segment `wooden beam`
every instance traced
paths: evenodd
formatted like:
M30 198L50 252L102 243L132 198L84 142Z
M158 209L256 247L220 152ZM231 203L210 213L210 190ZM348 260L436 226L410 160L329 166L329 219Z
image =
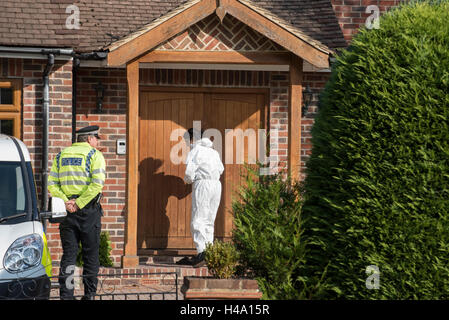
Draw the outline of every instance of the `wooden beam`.
M152 51L140 58L138 62L145 63L202 63L225 64L250 64L273 65L290 65L290 53L250 52L222 51L199 52L191 51L179 52L181 51Z
M217 6L216 0L203 0L190 7L146 32L127 42L115 49L111 50L108 55L108 66L119 66L127 63L181 32L201 20L214 13Z
M289 173L293 180L300 180L301 154L301 118L302 100L303 60L295 55L292 55L290 70L289 100L288 119L288 161Z
M236 0L226 0L222 2L222 7L226 12L263 35L282 46L293 53L319 68L329 68L328 54L319 50L310 44L302 40L277 24Z
M139 64L137 60L127 64L127 99L128 103L127 110L127 155L126 159L127 171L127 176L126 197L127 205L125 251L122 261L122 267L130 267L138 265L139 262L137 254L137 223L138 201L138 186L139 132Z

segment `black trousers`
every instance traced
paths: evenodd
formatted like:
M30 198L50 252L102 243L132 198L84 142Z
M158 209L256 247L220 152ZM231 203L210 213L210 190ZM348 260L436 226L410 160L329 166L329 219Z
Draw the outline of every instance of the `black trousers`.
M79 242L81 242L82 248L84 296L95 296L98 281L97 277L99 269L99 249L101 226L101 220L102 212L101 205L94 200L82 209L74 213L67 213L67 217L61 222L59 227L63 253L60 265L59 283L60 285L60 295L61 299L73 299L74 291L74 269L79 248Z

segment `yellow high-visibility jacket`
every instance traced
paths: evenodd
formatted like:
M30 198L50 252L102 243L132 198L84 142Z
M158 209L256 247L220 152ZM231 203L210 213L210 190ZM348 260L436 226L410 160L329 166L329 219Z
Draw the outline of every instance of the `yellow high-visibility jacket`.
M52 196L61 198L67 202L71 196L76 195L80 196L76 199L76 203L81 210L85 206L102 191L106 179L105 162L104 157L100 151L92 147L86 142L79 142L61 151L54 160L48 179L48 189Z

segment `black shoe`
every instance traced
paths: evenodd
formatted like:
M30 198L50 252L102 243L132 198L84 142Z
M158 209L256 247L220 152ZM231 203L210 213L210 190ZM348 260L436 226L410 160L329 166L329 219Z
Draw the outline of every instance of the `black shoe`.
M192 259L193 258L185 256L187 257L185 257L175 263L178 265L192 265Z
M94 296L92 295L85 295L80 299L83 300L95 300Z
M205 253L204 251L200 253L192 259L192 266L196 268L201 267L206 265L205 257Z

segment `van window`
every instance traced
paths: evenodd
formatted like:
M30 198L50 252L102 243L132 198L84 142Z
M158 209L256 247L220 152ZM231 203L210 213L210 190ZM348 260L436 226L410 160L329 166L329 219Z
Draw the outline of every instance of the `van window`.
M27 211L26 191L25 184L20 162L0 162L0 217L4 217L9 216Z
M16 167L16 187L17 193L16 191L17 196L16 201L16 209L20 211L24 211L25 209L25 191L21 167Z

